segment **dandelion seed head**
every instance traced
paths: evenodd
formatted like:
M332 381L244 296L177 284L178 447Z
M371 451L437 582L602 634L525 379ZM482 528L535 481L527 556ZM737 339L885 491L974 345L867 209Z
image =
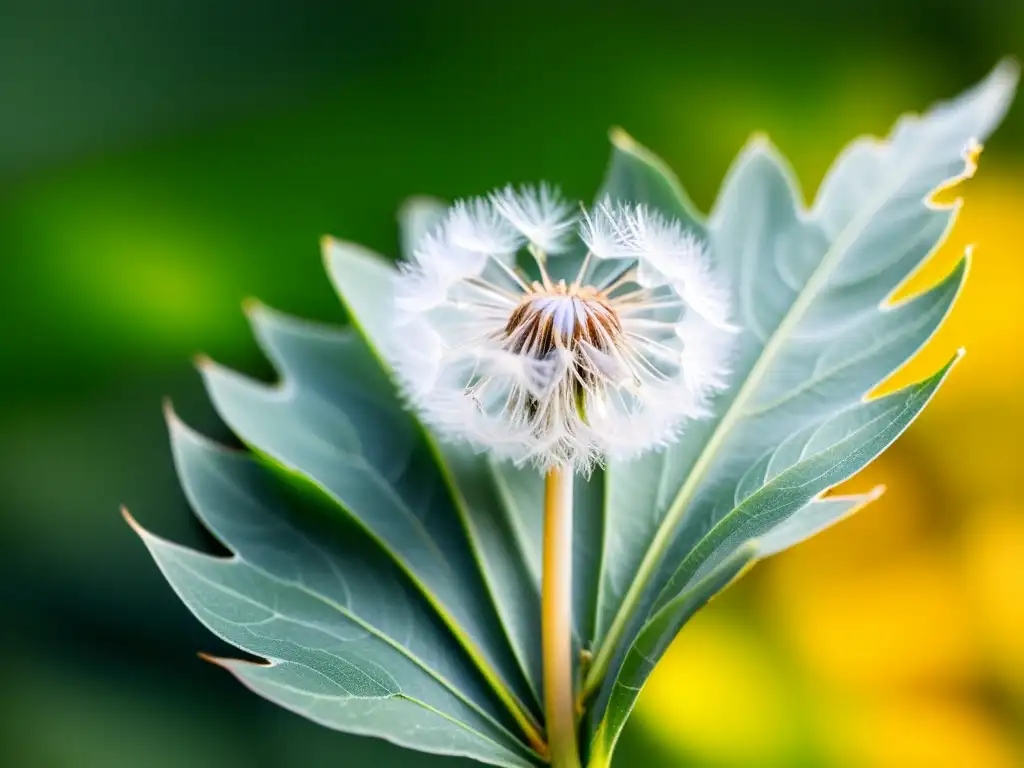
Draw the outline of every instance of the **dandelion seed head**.
M584 472L607 457L626 457L671 443L690 420L707 417L713 396L727 386L734 330L729 324L729 292L700 240L680 224L646 208L604 201L577 216L551 187L545 186L506 189L454 204L447 217L419 243L397 278L394 345L388 354L413 407L444 437L465 440L500 457L545 468L567 465ZM566 251L576 277L552 279L553 255ZM519 265L524 250L533 261L531 270ZM580 241L586 255L573 248Z

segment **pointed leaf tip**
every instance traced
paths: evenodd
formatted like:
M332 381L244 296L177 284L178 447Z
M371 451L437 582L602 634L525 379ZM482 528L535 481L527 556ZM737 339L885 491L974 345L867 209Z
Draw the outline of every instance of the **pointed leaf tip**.
M152 533L140 524L129 511L126 505L122 505L120 509L122 517L134 533L139 537L150 552L153 553L153 546L154 542L165 544L172 547L181 548L180 545L175 544Z
M756 131L751 133L747 141L748 146L755 148L768 149L774 150L775 146L766 132L762 131Z
M264 309L266 307L261 300L255 297L250 296L243 299L241 303L242 309L245 315L250 317Z
M635 140L626 130L619 126L613 126L609 131L609 140L615 145L628 150L635 150L639 145Z
M440 199L434 196L421 194L407 197L398 208L397 215L400 222L405 216L411 212L423 207L427 207L440 206L447 207L446 203Z
M178 418L175 411L172 400L169 396L165 396L162 400L162 411L165 420L169 425Z
M222 451L233 453L244 453L220 444L195 429L183 420L173 408L169 400L165 401L164 417L171 440L172 451L177 455L180 441L187 440Z
M246 665L255 667L268 668L275 666L274 662L267 660L256 661L247 659L239 659L216 656L206 652L200 651L196 653L198 658L204 661L234 674L235 670L232 669L232 665Z
M764 157L783 170L788 179L792 182L791 186L798 186L796 175L789 160L767 133L761 132L754 132L748 138L739 155L738 160L746 156L757 156Z
M643 204L681 222L685 226L699 236L704 237L703 216L692 202L674 174L662 159L638 142L622 128L614 127L609 132L609 138L612 144L612 153L601 188L595 196L596 200L609 199Z
M176 463L179 459L180 441L185 440L190 440L194 442L204 442L213 445L213 441L198 432L182 420L173 407L169 399L165 399L163 414L170 441L171 450Z
M326 271L330 273L331 266L333 255L333 250L335 249L337 241L332 235L326 234L320 237L319 244L322 262Z
M144 537L145 531L130 512L126 505L120 505L120 512L124 520L133 531L134 532L141 537Z
M928 202L934 206L943 207L960 207L963 202L962 186L975 177L979 166L979 161L985 146L972 137L961 153L964 164L962 171L938 186L928 197Z
M887 492L887 485L883 484L879 484L866 493L864 502L859 508L880 498Z
M321 240L321 249L323 261L328 274L332 276L332 269L341 259L350 257L369 258L384 263L388 263L380 255L363 246L348 240L340 239L330 235L325 235Z
M1001 81L1010 87L1015 87L1020 77L1021 63L1016 57L1011 55L1003 58L998 62L994 70L993 74L996 79Z

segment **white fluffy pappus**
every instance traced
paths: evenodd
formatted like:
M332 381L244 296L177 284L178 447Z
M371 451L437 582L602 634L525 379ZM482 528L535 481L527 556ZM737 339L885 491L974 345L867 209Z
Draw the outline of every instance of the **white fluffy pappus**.
M673 442L688 420L707 417L710 398L726 386L735 330L729 323L730 293L699 239L681 225L641 206L601 203L579 215L551 187L505 188L486 197L457 202L439 224L419 242L411 260L401 265L396 289L394 342L388 354L413 407L443 438L467 440L480 450L543 469L566 465L585 472L607 457L626 457ZM570 259L572 278L552 279L556 259Z

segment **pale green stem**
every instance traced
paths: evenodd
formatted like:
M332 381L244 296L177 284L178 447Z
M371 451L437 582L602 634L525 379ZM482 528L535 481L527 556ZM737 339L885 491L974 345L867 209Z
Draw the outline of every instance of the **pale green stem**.
M547 737L552 768L580 768L579 752L577 745L574 688L575 673L572 650L572 552L573 476L571 469L557 468L549 471L546 478L542 586L542 638L544 691Z

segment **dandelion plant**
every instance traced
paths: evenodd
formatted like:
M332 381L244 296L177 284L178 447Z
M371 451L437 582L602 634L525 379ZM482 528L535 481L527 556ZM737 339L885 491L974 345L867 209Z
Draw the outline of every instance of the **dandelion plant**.
M250 302L246 308L258 340L282 376L270 387L203 360L199 366L216 409L249 450L230 451L193 432L167 408L173 450L183 488L202 523L234 554L222 559L177 546L133 524L178 595L211 631L260 660L212 659L264 697L330 728L387 739L406 747L509 767L601 768L610 764L616 741L653 667L690 616L755 562L804 540L877 496L826 494L885 450L924 408L959 356L921 382L878 398L867 395L925 344L949 311L966 275L967 257L936 287L897 304L889 298L943 241L960 204L939 202L934 194L973 172L979 146L1001 121L1016 88L1017 66L1006 62L962 97L900 121L886 141L858 139L839 156L808 211L784 160L764 138L753 139L731 169L710 217L700 215L666 165L619 130L612 133L612 161L593 203L569 201L549 184L505 188L452 203L414 198L401 211L403 253L396 263L331 237L322 241L326 267L352 320L349 328L320 327Z

